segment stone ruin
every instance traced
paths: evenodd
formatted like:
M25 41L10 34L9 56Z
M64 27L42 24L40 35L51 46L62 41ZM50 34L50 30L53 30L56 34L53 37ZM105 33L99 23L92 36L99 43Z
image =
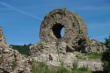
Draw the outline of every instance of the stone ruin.
M43 62L44 62L48 65L50 65L49 62L49 54L51 54L53 58L53 63L52 65L56 66L60 66L61 64L61 62L63 62L65 67L69 69L71 69L73 64L77 62L78 68L85 66L89 66L87 67L92 71L103 71L103 64L101 60L101 59L96 60L92 60L84 59L86 60L80 59L79 59L75 56L79 55L84 56L84 54L80 52L82 51L80 50L87 48L89 52L92 52L101 53L107 50L107 49L104 45L97 41L89 37L88 38L88 33L87 29L86 24L82 18L78 15L77 14L64 9L57 9L55 10L54 10L45 16L44 20L42 22L40 30L40 35L41 41L35 44L30 46L30 56L27 58L26 58L17 51L12 49L12 47L11 47L7 44L1 28L0 29L0 73L32 73L32 68L30 63L32 63L32 61ZM65 28L65 33L63 37L61 37L61 29L64 28Z
M83 60L77 59L77 57L76 56L80 54L83 56L84 54L80 51L83 50L88 49L88 52L92 52L101 53L107 50L107 49L104 45L97 41L89 37L88 36L88 32L86 24L82 18L78 15L75 13L69 11L65 9L57 9L52 11L48 14L47 14L41 24L40 31L40 39L42 39L38 43L31 46L30 47L30 54L33 60L36 61L48 63L46 64L49 65L49 59L48 61L49 54L51 54L54 60L53 61L53 65L58 66L60 65L63 60L63 62L65 67L70 68L68 69L72 68L73 63L76 63L77 61L78 67L88 66L88 68L92 71L102 71L103 69L103 64L101 60L102 59L96 60ZM64 28L65 28L65 32L63 38L61 35L61 29Z
M28 64L29 60L28 62L29 59L27 59L21 55L18 51L14 50L10 47L9 46L6 42L5 38L3 34L2 28L0 28L0 73L31 73L31 67L29 63Z
M86 24L82 18L76 14L66 10L62 9L57 9L59 10L55 10L51 12L47 15L45 17L41 24L40 32L40 36L41 40L51 42L55 41L56 42L60 42L58 41L63 42L65 42L67 45L68 49L72 50L76 50L81 48L82 47L86 45L87 35L88 31L87 30ZM65 33L63 37L61 37L61 29L64 28L65 28Z

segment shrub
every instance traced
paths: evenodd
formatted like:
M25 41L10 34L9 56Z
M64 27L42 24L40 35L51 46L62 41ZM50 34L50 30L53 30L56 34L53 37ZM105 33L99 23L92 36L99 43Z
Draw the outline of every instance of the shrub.
M105 42L103 43L107 46L106 47L110 48L110 36L107 38L105 38Z
M110 73L110 52L108 52L110 51L106 52L103 54L103 58L102 59L104 63L104 73Z
M104 44L107 45L105 46L109 48L108 50L105 50L107 51L103 53L102 61L104 62L104 73L110 73L110 39L110 35L107 39L106 37Z

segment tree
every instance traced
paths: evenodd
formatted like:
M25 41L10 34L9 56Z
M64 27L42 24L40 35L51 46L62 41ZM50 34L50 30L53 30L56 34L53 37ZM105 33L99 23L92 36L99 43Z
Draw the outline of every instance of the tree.
M110 36L107 38L105 38L105 43L104 43L109 49L110 47Z
M103 58L102 59L104 63L104 73L110 73L110 36L107 38L106 37L104 44L107 45L105 46L109 48L104 54L103 52Z

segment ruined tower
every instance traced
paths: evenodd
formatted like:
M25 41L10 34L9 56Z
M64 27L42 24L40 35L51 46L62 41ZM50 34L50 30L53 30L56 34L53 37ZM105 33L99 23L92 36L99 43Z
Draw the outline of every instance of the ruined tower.
M62 42L62 41L66 43L68 48L72 50L77 50L86 45L87 35L88 31L87 30L86 24L82 18L78 15L77 14L64 9L58 9L54 10L45 16L45 17L41 24L40 31L40 36L41 40L49 42L55 41L56 42L60 42L58 41ZM65 28L65 32L63 37L61 37L61 29L64 28Z

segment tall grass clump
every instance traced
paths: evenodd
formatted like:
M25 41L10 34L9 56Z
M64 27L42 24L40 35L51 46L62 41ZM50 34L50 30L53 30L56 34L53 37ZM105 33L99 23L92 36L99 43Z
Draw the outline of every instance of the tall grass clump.
M80 68L78 68L77 73L93 73L88 69L89 68L84 66Z
M64 67L62 66L58 67L58 68L56 73L70 73L70 71Z
M77 63L73 63L73 69L71 70L77 70L78 66L77 67Z
M50 70L46 64L42 62L33 62L32 65L32 73L51 73L55 73L51 71L53 70Z
M78 68L78 67L77 63L73 63L73 68L71 73L91 73L93 72L89 71L88 67L83 66L83 67Z

